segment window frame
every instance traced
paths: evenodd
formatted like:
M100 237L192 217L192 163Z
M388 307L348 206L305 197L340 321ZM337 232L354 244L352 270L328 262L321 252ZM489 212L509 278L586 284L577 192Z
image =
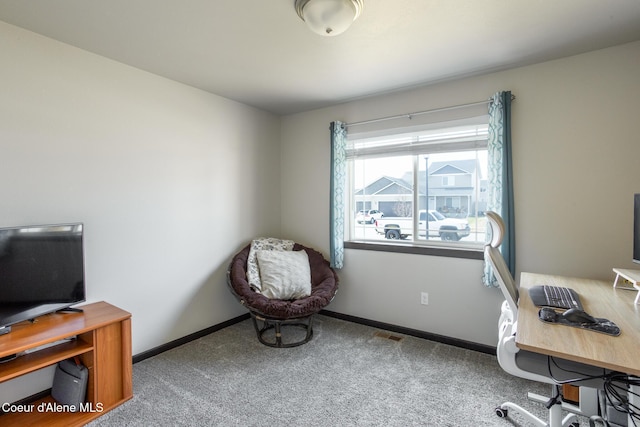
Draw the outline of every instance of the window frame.
M482 259L484 242L475 241L471 242L447 242L437 241L427 238L419 239L418 228L420 207L418 201L420 196L418 191L413 190L418 188L417 176L419 156L445 152L476 151L476 162L478 158L478 150L485 151L487 147L488 135L484 135L480 144L470 146L454 142L447 142L437 145L435 150L416 150L411 148L405 151L393 145L392 156L407 155L413 155L413 185L411 199L412 206L413 230L412 239L394 241L357 238L354 233L357 222L352 214L356 212L366 204L366 200L358 203L355 197L356 190L353 177L354 159L361 158L386 157L384 149L375 148L369 156L365 155L347 156L347 168L348 172L347 186L348 202L345 211L345 221L347 234L344 241L344 248L430 255L474 259ZM488 128L488 116L483 114L479 124L478 116L465 118L460 120L430 123L424 129L439 130L448 129L460 124L472 122L479 126ZM420 134L422 130L414 128L406 128L386 129L380 133L389 138L401 136L410 133ZM354 134L347 135L347 145L358 145L357 141L366 140L372 133ZM479 177L474 184L475 200L477 201L482 192ZM426 204L430 201L431 197L427 197ZM368 209L374 209L373 204ZM430 210L428 204L425 209ZM380 210L379 205L375 208Z

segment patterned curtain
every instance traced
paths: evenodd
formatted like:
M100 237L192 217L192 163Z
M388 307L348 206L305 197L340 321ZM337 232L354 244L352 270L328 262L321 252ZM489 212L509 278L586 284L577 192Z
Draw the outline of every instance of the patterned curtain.
M495 211L503 218L505 225L505 234L500 249L511 273L515 278L515 231L513 189L512 152L511 131L511 107L512 95L510 91L496 93L490 100L489 107L488 166L488 199L487 210ZM487 287L494 287L498 285L488 262L485 262L483 282Z
M346 126L341 122L336 121L331 123L331 155L330 222L330 264L332 268L342 269L344 260L344 212L345 206L344 194L346 175Z

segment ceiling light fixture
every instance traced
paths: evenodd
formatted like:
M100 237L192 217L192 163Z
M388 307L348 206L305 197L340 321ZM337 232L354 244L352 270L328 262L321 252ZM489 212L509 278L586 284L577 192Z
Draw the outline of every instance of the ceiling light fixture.
M334 36L342 33L347 30L350 26L359 16L363 7L363 0L295 0L295 8L297 13L312 31L320 35L327 36Z

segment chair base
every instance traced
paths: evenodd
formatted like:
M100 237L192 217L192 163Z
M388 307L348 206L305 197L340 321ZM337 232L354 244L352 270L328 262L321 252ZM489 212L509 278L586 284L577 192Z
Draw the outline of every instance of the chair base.
M299 346L308 342L312 339L313 335L312 323L313 319L313 315L294 319L272 319L257 315L251 311L250 313L259 342L267 346L277 348L287 348ZM293 327L300 328L305 331L305 335L303 339L291 342L284 342L282 338L282 327ZM265 338L265 333L273 330L275 335L273 340L269 340Z
M518 413L524 417L533 425L540 427L566 427L579 426L579 423L575 414L569 414L562 418L561 406L557 405L549 409L549 422L543 420L533 414L515 403L509 402L505 402L496 409L496 414L502 418L507 417L508 411L511 410Z
M506 402L495 409L497 417L504 418L508 416L508 411L511 410L518 413L527 419L528 422L539 427L559 427L580 426L576 414L570 413L563 418L562 413L563 407L561 399L560 387L554 384L554 396L550 399L544 397L536 394L529 393L529 399L540 403L544 403L548 408L548 421L541 419L519 405L511 402Z

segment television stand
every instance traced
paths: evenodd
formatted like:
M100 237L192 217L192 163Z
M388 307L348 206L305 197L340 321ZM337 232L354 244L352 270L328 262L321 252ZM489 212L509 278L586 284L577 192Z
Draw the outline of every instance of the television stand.
M63 313L53 313L39 317L35 323L27 321L15 324L11 333L0 336L0 358L19 354L16 358L0 364L0 383L28 374L70 358L77 357L88 368L89 376L85 403L81 404L79 412L52 411L47 409L57 406L50 394L32 403L34 410L30 412L8 412L0 416L0 425L7 426L83 426L133 397L132 375L131 314L105 302L100 302L82 306L83 312ZM57 343L64 340L68 342Z

